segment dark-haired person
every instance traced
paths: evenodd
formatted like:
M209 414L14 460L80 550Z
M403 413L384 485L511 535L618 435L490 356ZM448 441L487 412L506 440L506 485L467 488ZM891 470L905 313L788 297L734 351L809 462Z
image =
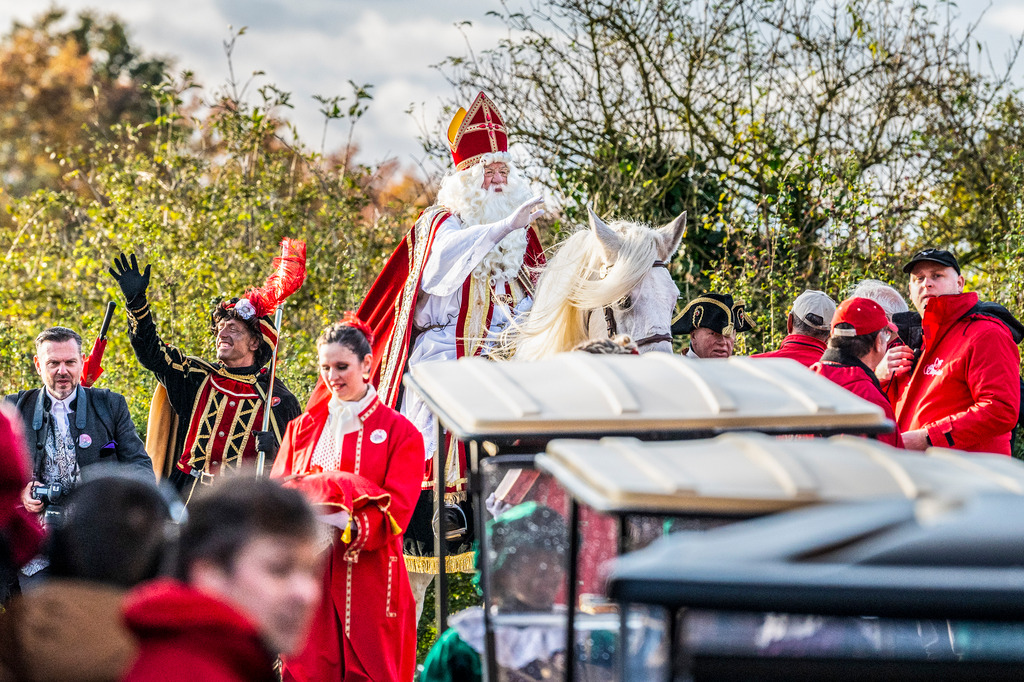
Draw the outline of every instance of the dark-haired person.
M893 408L882 391L875 373L875 369L886 353L890 341L895 337L896 331L883 308L876 302L867 298L855 297L844 300L837 308L831 323L831 336L821 361L811 366L812 371L822 375L851 392L882 408L887 419L895 423ZM894 433L878 435L878 440L896 447L904 447L898 428Z
M69 496L63 521L50 532L50 579L16 599L0 617L0 680L60 680L66 682L94 682L119 680L136 654L136 645L121 620L121 603L128 589L157 576L168 553L166 527L170 520L168 507L153 484L130 478L108 476L85 482Z
M130 682L273 682L278 679L274 670L276 655L294 651L303 641L320 594L322 564L317 553L315 514L299 492L282 488L277 482L249 477L232 477L199 491L188 510L188 518L180 532L177 579L161 579L139 587L124 602L124 619L139 642L139 653L124 680Z
M85 388L80 383L84 365L81 336L66 327L50 327L35 338L34 365L44 386L6 396L6 400L16 406L24 422L29 451L32 482L23 489L22 502L28 511L41 513L48 504L62 504L60 498L70 492L80 480L82 469L99 464L125 464L140 476L153 480L152 463L137 432L123 396L107 389ZM39 485L54 492L43 499L32 491Z
M271 477L285 477L331 515L337 527L327 559L323 597L306 645L297 655L283 657L282 673L284 681L355 680L391 680L403 682L413 679L416 655L415 605L403 557L403 534L409 524L420 493L424 446L421 434L409 420L382 403L369 379L372 363L372 336L369 327L348 313L343 322L329 326L316 341L320 377L331 393L330 401L317 403L288 425Z
M234 298L217 305L211 314L211 327L216 343L216 363L185 354L159 337L146 293L150 280L151 264L141 271L134 254L129 258L121 253L110 270L126 299L129 338L139 362L154 374L166 390L171 407L178 418L175 453L177 458L169 478L188 500L197 483L209 484L220 471L235 470L254 461L259 447L272 458L287 423L301 412L298 402L279 377L275 378L271 401L273 415L268 433L260 431L270 378L266 365L270 361L276 341L276 330L269 316L257 316L250 300Z

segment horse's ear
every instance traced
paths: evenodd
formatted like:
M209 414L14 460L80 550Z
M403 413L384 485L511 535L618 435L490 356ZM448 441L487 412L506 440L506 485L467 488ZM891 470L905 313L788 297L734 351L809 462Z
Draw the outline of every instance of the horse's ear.
M658 229L659 235L658 246L659 258L663 261L667 262L671 260L679 248L686 229L686 222L687 214L685 210L674 220Z
M591 229L600 244L607 263L611 263L615 261L622 245L622 239L620 235L601 220L588 205L589 222Z

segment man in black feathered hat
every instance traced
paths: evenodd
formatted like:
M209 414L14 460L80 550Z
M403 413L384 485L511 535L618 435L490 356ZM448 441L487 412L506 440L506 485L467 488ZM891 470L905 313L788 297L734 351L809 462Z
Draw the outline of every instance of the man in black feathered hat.
M756 325L745 315L743 300L733 301L732 295L707 292L689 302L673 321L671 329L673 334L688 334L690 338L689 348L684 356L694 358L727 358L732 355L736 334L757 329Z
M187 354L160 339L147 296L151 266L141 269L134 254L129 257L121 253L109 271L125 295L129 338L140 364L154 373L166 392L166 399L154 397L146 443L157 469L167 475L187 501L198 483L210 484L218 474L238 469L256 459L257 449L266 453L271 463L287 423L302 412L297 400L278 376L270 394L270 373L266 366L273 356L278 333L269 315L280 301L268 295L267 288L248 290L245 296L218 303L211 315L211 332L215 335L216 362ZM270 431L261 431L264 407L271 404ZM303 244L301 256L303 276L305 252ZM287 255L277 260L296 259L300 257ZM176 416L176 429L170 428Z

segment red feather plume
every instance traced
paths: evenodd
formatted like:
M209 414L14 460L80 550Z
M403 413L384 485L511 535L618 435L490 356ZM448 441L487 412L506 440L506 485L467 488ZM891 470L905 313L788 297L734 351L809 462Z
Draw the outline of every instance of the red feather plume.
M351 311L346 311L343 316L341 322L344 325L352 327L362 332L371 348L373 347L374 337L372 330L368 324L360 319Z
M261 317L271 314L283 301L297 291L303 284L306 272L306 245L304 241L285 238L281 241L281 255L274 258L273 265L274 271L267 279L263 287L247 290L243 297L249 300L256 310L256 316Z

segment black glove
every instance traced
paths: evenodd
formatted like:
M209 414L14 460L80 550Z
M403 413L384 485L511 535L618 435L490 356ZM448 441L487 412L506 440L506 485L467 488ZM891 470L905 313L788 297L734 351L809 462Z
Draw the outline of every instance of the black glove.
M272 431L253 431L253 434L256 438L256 446L258 452L263 452L268 460L272 460L275 458L279 448L275 435Z
M150 278L151 265L147 265L144 272L141 272L135 254L128 257L122 252L114 261L112 267L107 270L117 282L126 300L129 305L144 297L149 284Z

